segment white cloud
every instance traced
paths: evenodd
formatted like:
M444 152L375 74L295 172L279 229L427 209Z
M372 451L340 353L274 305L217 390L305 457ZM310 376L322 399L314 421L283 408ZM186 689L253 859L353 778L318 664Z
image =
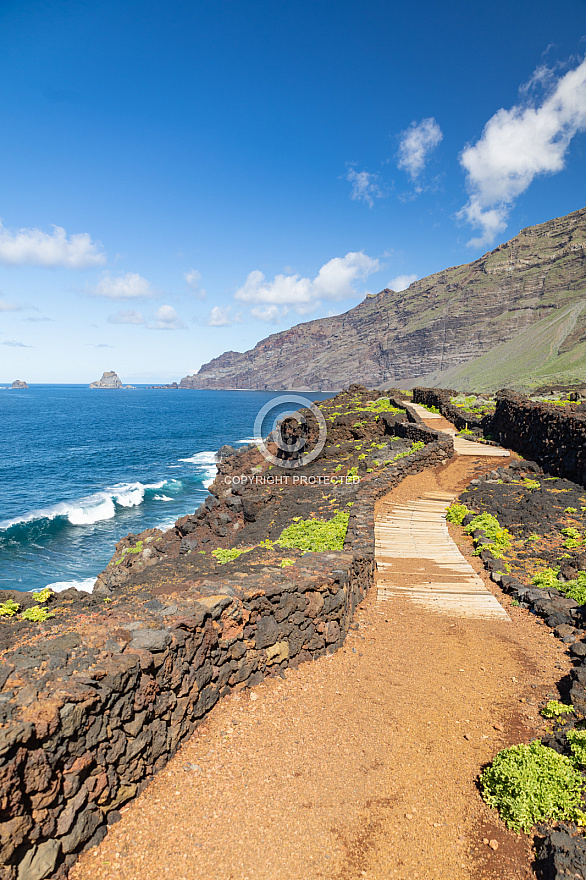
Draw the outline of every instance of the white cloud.
M348 167L346 180L352 184L352 188L350 198L353 200L362 200L372 208L375 198L382 198L383 194L378 184L376 175L370 173L366 171L357 172L353 167Z
M206 298L206 291L198 285L201 280L201 275L196 269L191 269L185 272L183 276L187 286L192 293L198 298L202 300Z
M98 283L91 291L92 296L102 297L115 300L130 299L143 299L150 298L156 295L148 280L137 273L129 273L121 275L113 276L108 273L104 274Z
M28 265L50 267L64 267L70 269L82 269L106 263L106 255L101 249L101 243L93 241L88 233L73 234L69 238L64 228L53 225L53 233L49 234L38 229L23 228L15 230L7 229L0 220L0 263L13 266Z
M307 314L319 305L321 300L341 300L356 294L355 286L356 282L379 270L380 262L361 252L352 252L341 258L335 257L323 265L314 279L299 276L298 274L288 275L279 274L271 281L267 281L263 273L257 270L250 272L243 286L236 291L234 299L251 304L263 304L279 306L292 306L300 314Z
M0 343L0 344L5 345L3 346L22 348L31 348L32 346L24 344L20 342L14 341L4 341Z
M267 323L276 324L284 320L289 312L289 310L287 306L280 307L276 305L270 305L263 308L259 307L252 308L250 312L251 316L256 319Z
M413 121L408 128L401 132L398 154L398 168L406 171L413 181L417 180L424 168L429 155L439 144L443 138L443 134L439 125L433 117L428 117L418 123Z
M175 308L170 305L161 305L155 315L155 324L150 326L154 329L172 330L183 329L186 327L180 319L175 309Z
M140 312L133 310L120 310L115 314L108 316L107 321L113 324L123 324L142 325L146 323L144 318Z
M389 282L389 288L397 292L405 291L412 283L418 279L418 275L414 274L405 274L397 276Z
M23 307L20 305L8 302L6 300L0 299L0 312L16 311L20 311Z
M586 130L586 59L574 69L559 77L543 67L537 69L528 84L521 87L521 101L509 110L499 109L487 123L479 140L473 145L467 146L460 155L460 162L466 173L466 184L471 197L458 216L480 230L480 236L468 242L470 246L478 247L492 243L496 235L504 231L509 213L515 201L529 186L536 176L557 173L563 170L570 142L577 133ZM530 89L539 85L545 94L540 105L530 98Z
M211 310L208 320L208 325L217 327L230 326L234 323L239 320L239 316L232 317L230 305L226 307L216 306L211 309Z

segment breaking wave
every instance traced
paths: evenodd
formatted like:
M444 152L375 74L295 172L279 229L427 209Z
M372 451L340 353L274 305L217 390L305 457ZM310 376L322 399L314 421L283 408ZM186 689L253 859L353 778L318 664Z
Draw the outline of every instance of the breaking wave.
M83 526L114 518L118 508L132 508L141 505L146 497L153 497L154 492L164 489L168 492L177 492L183 487L180 480L169 480L146 485L139 482L121 484L73 501L61 502L45 508L40 508L23 515L0 522L0 531L5 531L40 521L51 522L60 519L74 525Z
M73 587L81 591L92 593L96 580L95 576L81 580L61 581L48 584L47 586L57 593Z
M202 484L207 489L213 482L217 474L216 457L216 451L203 451L192 456L178 459L181 462L194 464L202 470Z

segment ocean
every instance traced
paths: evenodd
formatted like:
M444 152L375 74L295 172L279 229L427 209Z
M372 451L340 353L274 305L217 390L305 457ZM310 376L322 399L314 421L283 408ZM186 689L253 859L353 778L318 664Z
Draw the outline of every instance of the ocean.
M120 537L153 527L168 528L180 517L195 510L205 498L216 472L215 452L226 443L237 447L252 440L256 414L270 400L276 400L262 431L277 413L296 410L298 404L286 404L287 393L265 392L156 390L142 387L120 390L94 390L78 385L32 385L28 390L0 389L0 589L37 590L49 585L58 590L73 586L90 591L97 575L107 564ZM307 400L325 399L329 394L301 393Z

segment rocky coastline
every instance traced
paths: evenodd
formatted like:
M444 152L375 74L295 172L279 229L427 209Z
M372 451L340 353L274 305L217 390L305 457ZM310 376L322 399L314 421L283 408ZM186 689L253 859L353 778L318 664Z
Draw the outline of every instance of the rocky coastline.
M71 590L48 597L40 606L33 595L3 590L0 601L20 604L18 611L0 618L0 732L2 811L0 826L1 880L18 880L22 877L65 878L78 853L99 842L126 802L136 796L220 699L305 662L336 651L344 642L355 608L372 584L374 565L374 503L409 475L447 461L454 454L451 438L427 427L396 393L384 397L359 385L353 387L320 405L328 427L327 443L316 460L301 468L282 468L269 463L253 445L239 452L224 447L218 456L218 474L202 507L167 531L153 530L121 540L91 595ZM523 462L485 474L483 464L462 500L475 510L490 508L511 521L522 508L522 529L545 532L568 506L579 510L583 488L561 476L547 484L539 463ZM479 550L495 584L544 616L577 660L571 700L586 711L583 666L585 621L577 603L529 586L520 568L509 572L487 546ZM282 534L294 523L331 522L342 513L348 519L342 546L310 551L281 543ZM515 442L521 446L535 423L526 417L526 401L502 397L510 417L519 419ZM556 412L572 438L582 414ZM556 860L556 830L545 833L550 860ZM542 478L546 498L524 484ZM315 440L318 424L308 417L308 439ZM549 425L548 405L538 405L542 424ZM35 624L24 619L23 611L41 612ZM473 536L479 546L485 544L481 533Z
M371 585L374 566L374 502L409 474L446 460L454 453L451 439L416 423L417 419L374 392L356 386L324 408L330 423L329 443L314 464L287 474L273 473L256 448L222 457L209 499L196 514L182 518L170 532L131 536L117 545L115 556L90 596L70 590L46 598L40 609L33 595L3 591L0 602L21 605L11 616L0 618L2 661L0 668L0 745L4 799L1 831L2 880L30 877L65 877L78 852L97 843L119 816L119 808L142 789L222 696L253 685L288 668L337 650L343 643L355 608ZM271 536L302 518L331 521L341 508L348 510L343 546L310 552L280 546ZM23 617L28 611L39 612L35 626ZM353 468L365 475L360 484L354 481ZM397 460L379 461L383 453Z

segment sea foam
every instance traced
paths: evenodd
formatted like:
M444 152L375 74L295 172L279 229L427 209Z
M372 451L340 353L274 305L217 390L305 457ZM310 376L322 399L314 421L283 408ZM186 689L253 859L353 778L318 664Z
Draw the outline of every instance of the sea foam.
M91 593L96 582L96 578L90 577L82 580L62 581L51 583L46 586L56 592L60 592L73 587L81 591Z
M61 502L46 508L40 508L18 517L0 522L0 531L6 530L14 526L40 520L53 520L59 517L65 518L73 525L89 525L116 517L116 506L127 509L138 506L143 503L146 492L159 490L163 488L170 492L179 491L182 487L181 480L164 480L151 484L144 484L139 482L120 484L71 502Z

